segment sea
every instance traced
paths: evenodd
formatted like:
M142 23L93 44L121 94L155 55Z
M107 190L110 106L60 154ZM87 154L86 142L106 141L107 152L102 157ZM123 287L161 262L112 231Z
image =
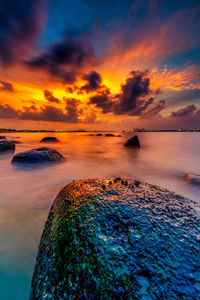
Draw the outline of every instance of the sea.
M131 149L123 146L125 141L135 134L131 132L114 132L115 135L121 135L121 137L106 137L104 132L102 136L95 136L99 133L77 132L46 133L42 132L32 133L5 133L7 139L19 141L16 145L15 153L5 153L0 155L0 278L0 300L22 300L29 299L31 281L40 239L49 210L59 190L72 181L87 178L118 177L127 177L158 185L200 203L200 187L185 180L185 174L200 174L200 133L196 132L149 132L137 133L141 145L141 149ZM12 156L17 153L44 146L52 147L61 153L67 159L63 162L56 164L47 164L33 168L21 167L11 164ZM61 142L53 144L39 142L46 136L54 136Z

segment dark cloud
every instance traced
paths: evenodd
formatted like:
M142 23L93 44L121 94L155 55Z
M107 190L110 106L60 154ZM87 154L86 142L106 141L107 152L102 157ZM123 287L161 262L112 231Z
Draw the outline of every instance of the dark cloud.
M166 106L166 104L164 100L160 100L156 105L144 113L142 115L143 118L151 118L158 115Z
M150 108L154 101L154 96L159 94L158 90L154 91L150 89L150 80L148 77L148 72L132 71L131 75L121 87L121 92L114 96L109 94L109 92L101 91L96 95L90 98L89 104L93 104L97 107L101 109L103 113L107 113L112 112L117 115L121 114L133 116L142 116L140 117L148 116L150 117L159 113L165 106L165 101L159 101L155 106ZM148 111L147 109L150 107Z
M150 80L147 76L147 72L146 72L135 71L131 72L131 77L127 78L125 84L121 86L121 93L120 93L118 101L115 103L114 108L114 113L117 114L121 114L138 115L138 106L141 107L147 107L149 103L150 104L149 100L149 96L153 93L150 89Z
M39 69L47 71L50 75L60 80L65 83L73 83L78 75L80 75L83 67L94 62L95 57L94 50L93 46L89 40L86 36L79 36L72 34L68 34L59 42L54 44L46 51L31 60L26 62L29 67L33 69Z
M78 116L79 117L78 105L80 104L80 100L79 100L72 98L68 98L70 99L65 99L66 101L66 108L65 106L66 111L66 115L70 120L70 122L74 122L75 123L79 122Z
M189 115L194 114L194 113L197 109L197 107L193 104L191 105L189 105L176 111L171 113L171 116L174 117L184 117Z
M84 123L95 123L95 122L97 118L96 113L95 112L91 112L91 114L87 115L84 119Z
M68 93L72 94L74 92L72 88L70 87L66 87L65 91Z
M15 92L14 86L10 83L8 82L0 81L0 90L2 91Z
M87 91L85 92L89 92L93 91L98 90L101 86L102 79L100 74L95 71L93 71L89 74L84 76L83 78L87 83L80 89Z
M92 97L90 97L89 104L94 104L96 107L101 109L103 113L108 113L112 111L113 106L113 102L111 100L109 95L107 94L100 94L96 95Z
M4 64L8 64L13 62L18 59L22 59L25 54L30 48L33 42L34 42L40 31L41 25L41 12L46 1L44 0L5 0L1 0L0 5L0 61Z
M80 122L79 117L79 113L78 106L80 102L80 101L76 99L71 98L69 99L63 99L66 101L65 112L61 109L50 106L47 105L40 108L40 110L39 110L33 105L30 107L24 107L23 111L19 110L16 110L9 105L0 105L0 118L7 119L33 120L44 121L58 122L71 123L78 123Z
M61 101L57 98L54 97L52 93L53 92L51 92L48 90L44 90L44 95L45 99L49 101L49 102L60 103Z
M19 111L14 109L9 105L6 105L8 104L2 105L0 103L0 118L5 119L14 119L12 118L17 119L19 116Z
M164 124L168 124L169 127L174 128L186 128L190 129L195 128L200 128L200 109L198 108L193 104L186 106L174 112L172 112L170 116L164 117L163 118L162 123Z

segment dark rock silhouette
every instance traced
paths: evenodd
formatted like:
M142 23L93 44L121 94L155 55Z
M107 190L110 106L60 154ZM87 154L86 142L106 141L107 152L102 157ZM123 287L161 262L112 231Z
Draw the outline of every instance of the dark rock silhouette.
M117 135L117 137L121 137L121 135Z
M16 140L9 140L12 142L16 144L21 144L23 142Z
M129 147L133 147L140 148L140 143L137 135L134 136L128 140L127 141L124 145L124 146Z
M106 137L115 137L115 135L113 134L107 133L109 134L105 134Z
M32 149L32 150L16 154L13 158L12 161L12 163L38 163L51 162L55 162L63 160L64 158L61 154L54 149L45 147L41 147L43 148Z
M101 135L103 134L99 133L95 136L103 136Z
M185 177L186 180L193 184L197 184L200 185L200 175L194 174L187 174Z
M15 148L15 143L12 141L6 140L2 140L4 141L0 141L0 151L14 150Z
M6 137L4 136L0 136L0 139L6 139Z
M59 142L59 140L55 137L45 137L39 142Z
M153 185L138 181L118 177L110 179L82 180L70 184L60 191L54 202L49 214L40 243L35 269L32 281L31 300L44 298L51 299L197 299L199 294L198 284L199 280L199 233L200 221L198 211L198 206L195 202Z

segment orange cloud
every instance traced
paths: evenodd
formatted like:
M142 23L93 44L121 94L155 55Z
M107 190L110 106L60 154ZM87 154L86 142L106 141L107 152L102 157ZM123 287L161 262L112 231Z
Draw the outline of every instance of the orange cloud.
M200 83L199 81L200 77L200 73L199 68L193 65L194 66L190 66L181 69L179 68L172 69L170 70L166 68L162 70L160 70L156 67L150 71L151 85L152 89L171 90L179 91L183 90L200 89Z

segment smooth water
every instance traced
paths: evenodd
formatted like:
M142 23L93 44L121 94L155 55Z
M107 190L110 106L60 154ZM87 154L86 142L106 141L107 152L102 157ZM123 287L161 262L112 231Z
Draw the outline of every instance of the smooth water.
M138 133L142 147L138 150L125 148L123 144L133 133L123 133L121 137L90 136L89 133L12 133L6 134L7 138L18 140L23 143L16 145L16 153L43 146L50 146L56 149L66 157L65 162L32 169L22 168L11 165L12 154L0 155L0 168L1 172L0 181L0 300L23 300L29 298L30 284L39 242L45 221L52 203L60 189L73 180L84 178L97 178L113 176L126 176L152 183L168 189L199 202L200 198L200 187L191 184L184 180L184 175L191 173L200 174L199 156L200 150L200 133ZM51 144L38 143L42 138L49 135L57 137L61 143Z

